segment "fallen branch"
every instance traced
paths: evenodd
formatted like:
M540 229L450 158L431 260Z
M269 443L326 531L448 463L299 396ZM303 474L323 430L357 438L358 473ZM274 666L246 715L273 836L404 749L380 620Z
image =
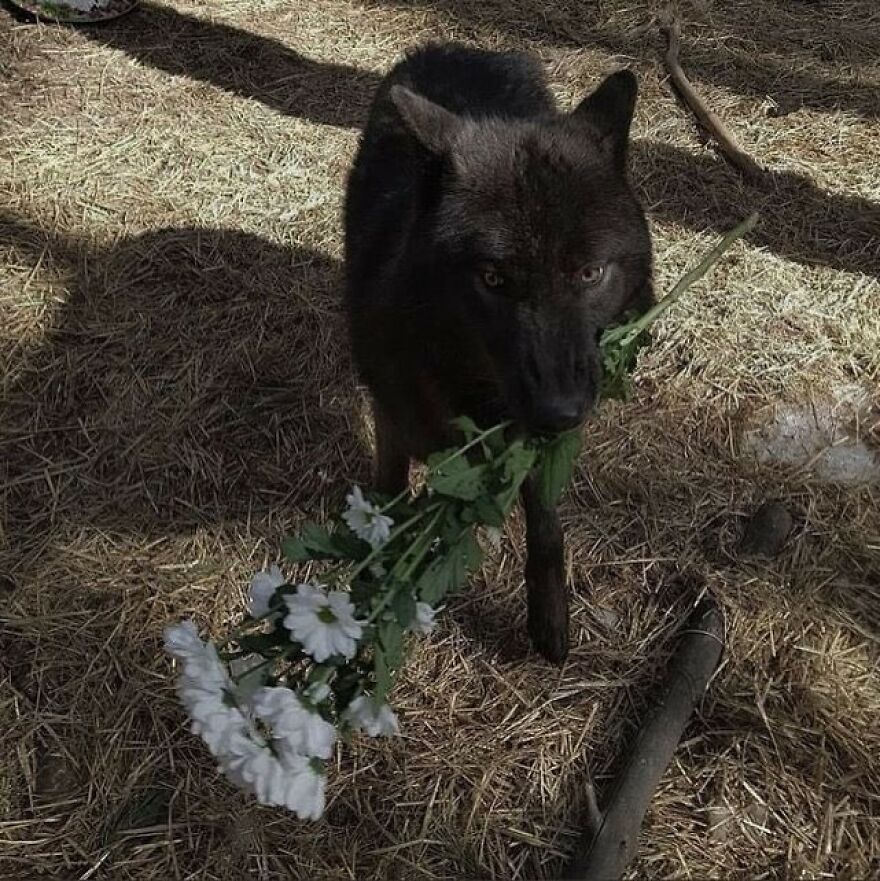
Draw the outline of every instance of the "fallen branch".
M674 15L669 14L661 24L660 29L666 40L666 48L664 62L675 93L686 108L691 111L700 126L715 143L721 156L748 179L755 180L763 176L765 170L743 150L718 116L708 108L685 74L679 62L680 36L680 23Z
M724 642L724 625L722 613L716 602L710 598L702 602L693 612L669 666L661 703L650 721L640 732L604 811L598 814L592 792L592 782L588 784L588 829L585 844L569 866L565 877L571 881L617 881L636 854L638 835L645 814L663 773L670 761L696 703L703 694L720 658Z

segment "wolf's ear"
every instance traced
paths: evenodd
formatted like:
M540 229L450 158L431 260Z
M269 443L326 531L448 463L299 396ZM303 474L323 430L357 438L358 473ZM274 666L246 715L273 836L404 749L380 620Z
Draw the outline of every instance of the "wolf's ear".
M450 111L400 85L393 85L390 91L390 97L410 133L429 151L436 154L442 154L448 150L461 125L461 119Z
M616 164L622 169L625 165L629 132L634 112L638 88L636 76L630 70L621 70L607 77L594 92L585 98L572 112L572 118L585 123L595 132L603 146L608 149Z

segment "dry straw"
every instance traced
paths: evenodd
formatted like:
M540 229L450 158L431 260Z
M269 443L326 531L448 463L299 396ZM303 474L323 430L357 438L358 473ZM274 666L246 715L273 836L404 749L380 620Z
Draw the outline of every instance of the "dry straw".
M729 624L728 654L649 811L633 878L867 878L880 867L880 636L880 508L877 488L822 485L808 471L756 464L740 451L741 430L779 400L821 398L841 383L863 384L875 399L880 375L878 17L874 0L805 4L683 3L682 64L704 97L772 176L752 187L696 143L693 126L662 86L654 4L439 0L218 3L151 6L108 27L78 31L21 25L0 12L0 765L0 877L7 879L286 879L549 878L560 869L581 828L588 765L600 791L650 701L677 623L706 586L722 601ZM563 510L574 593L572 659L558 672L525 651L521 521L446 616L442 631L417 649L397 698L405 735L394 743L360 743L337 769L326 823L309 825L254 804L216 777L208 754L183 730L159 636L166 621L193 614L206 633L224 630L251 573L275 555L285 531L369 476L369 428L345 350L339 302L339 208L344 176L376 78L409 42L448 36L537 51L564 101L572 101L613 64L632 63L643 84L632 155L635 180L653 217L660 291L749 210L760 210L763 224L665 318L640 362L635 400L603 408L587 431L587 448ZM755 562L735 553L743 517L769 496L782 497L795 514L795 532L778 560ZM856 430L877 445L876 410L866 409Z

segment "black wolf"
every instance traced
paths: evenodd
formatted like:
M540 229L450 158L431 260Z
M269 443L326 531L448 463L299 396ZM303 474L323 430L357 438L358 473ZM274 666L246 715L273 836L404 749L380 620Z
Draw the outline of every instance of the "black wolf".
M628 310L644 310L652 301L650 236L644 213L626 178L627 145L637 88L632 72L615 72L570 112L559 112L538 62L523 54L487 52L456 45L433 45L411 52L379 85L349 180L345 210L347 303L355 362L373 397L377 432L379 489L391 493L405 486L409 461L451 444L449 419L466 414L484 428L510 419L525 433L552 433L580 425L597 400L600 376L597 342L602 329ZM528 630L535 648L556 663L565 659L568 642L568 601L563 568L563 537L557 513L543 506L531 481L522 492L527 522Z

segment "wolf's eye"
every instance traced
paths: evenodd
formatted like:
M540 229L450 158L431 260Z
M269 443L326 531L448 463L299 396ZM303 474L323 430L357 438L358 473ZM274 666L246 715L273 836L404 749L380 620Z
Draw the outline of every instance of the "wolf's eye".
M593 287L599 284L605 275L605 266L602 264L585 265L579 272L579 279L582 284L588 287Z
M495 267L491 266L483 268L481 275L482 280L486 287L492 289L496 289L500 287L504 284L504 278Z

